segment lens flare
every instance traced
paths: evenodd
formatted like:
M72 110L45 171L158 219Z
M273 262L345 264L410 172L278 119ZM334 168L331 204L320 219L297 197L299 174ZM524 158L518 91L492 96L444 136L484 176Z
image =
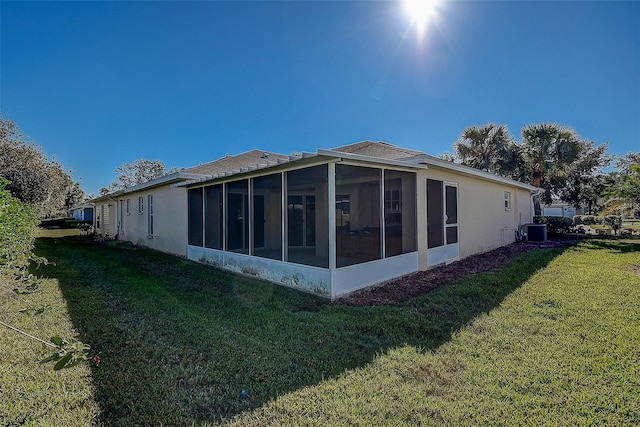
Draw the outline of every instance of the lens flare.
M419 34L423 34L430 21L434 18L437 12L440 1L438 0L403 0L404 9L413 23L414 23Z

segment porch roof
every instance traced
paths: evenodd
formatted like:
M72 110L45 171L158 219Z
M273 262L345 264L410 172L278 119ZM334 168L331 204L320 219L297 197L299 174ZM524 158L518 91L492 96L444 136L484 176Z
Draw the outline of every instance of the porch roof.
M219 172L211 176L205 176L173 184L174 187L189 187L203 184L234 176L252 172L270 169L285 165L304 166L304 160L308 160L311 162L324 160L329 161L343 160L344 159L384 166L390 166L413 169L428 169L427 165L409 161L378 157L341 151L324 149L318 149L316 153L311 153L305 152L292 155L272 161L270 160L250 166L233 169Z

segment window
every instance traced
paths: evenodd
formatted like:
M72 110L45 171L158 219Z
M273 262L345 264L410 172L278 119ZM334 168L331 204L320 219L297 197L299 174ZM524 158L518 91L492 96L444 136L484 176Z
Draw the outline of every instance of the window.
M389 170L385 170L384 175L385 179L384 184L385 189L384 196L385 255L385 257L389 257L415 251L417 250L416 237L416 173Z
M203 188L188 189L188 245L203 247Z
M148 235L153 237L154 233L154 221L153 200L153 195L148 195L148 208L147 206L148 214Z
M139 196L138 199L138 214L141 215L143 214L144 210L144 198L143 196Z
M336 168L335 192L340 198L340 210L346 205L344 195L349 195L348 200L349 221L345 223L336 214L336 267L342 267L382 258L381 247L381 169L338 164Z
M130 215L130 199L126 199L126 214L129 215Z
M401 189L395 190L385 190L385 213L402 213L401 194Z
M509 191L505 191L504 194L504 204L505 210L511 210L511 192Z
M348 226L350 221L350 194L340 194L336 196L336 226Z

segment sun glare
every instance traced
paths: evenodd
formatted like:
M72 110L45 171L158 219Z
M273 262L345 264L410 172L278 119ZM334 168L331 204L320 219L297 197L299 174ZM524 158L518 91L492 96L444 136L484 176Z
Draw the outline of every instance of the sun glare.
M429 22L436 15L438 4L441 2L438 0L403 0L404 8L409 17L416 26L419 33L422 33Z

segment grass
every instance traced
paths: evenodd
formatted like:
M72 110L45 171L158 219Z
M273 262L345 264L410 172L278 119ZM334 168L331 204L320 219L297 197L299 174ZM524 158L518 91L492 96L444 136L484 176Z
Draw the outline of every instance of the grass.
M18 423L134 425L235 423L239 425L300 424L332 425L361 424L593 424L632 425L640 423L640 274L640 242L631 240L587 241L572 249L538 250L523 254L502 269L469 277L416 299L402 307L345 307L289 289L222 272L178 258L125 245L94 245L81 238L39 239L36 251L58 264L40 268L46 279L39 292L26 296L0 294L0 312L7 321L42 338L59 333L75 334L103 359L97 368L86 365L54 373L49 365L37 365L42 347L8 330L0 330L0 424ZM39 305L45 301L51 309L34 317L16 311L26 304Z

